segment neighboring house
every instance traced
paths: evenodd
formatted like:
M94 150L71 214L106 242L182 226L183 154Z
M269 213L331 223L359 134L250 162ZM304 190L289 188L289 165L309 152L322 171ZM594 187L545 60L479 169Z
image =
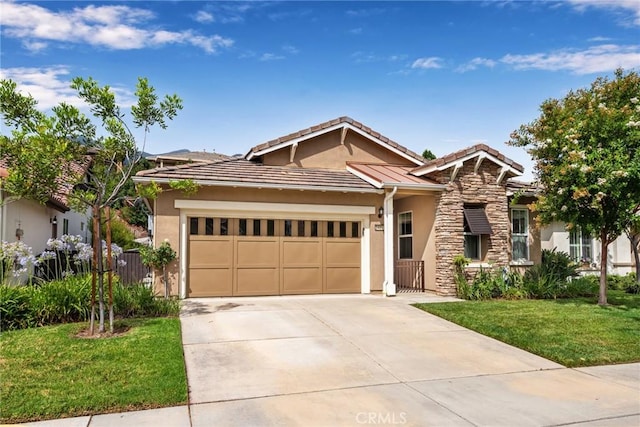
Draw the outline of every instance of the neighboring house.
M57 238L64 234L81 235L85 242L89 242L91 237L88 227L88 223L90 216L90 210L83 212L77 212L68 207L68 197L72 188L67 184L61 184L58 193L51 197L44 205L27 199L12 199L10 194L6 193L0 185L0 241L10 242L20 240L33 249L33 254L39 254L45 250L48 238ZM4 178L9 175L5 163L0 159L0 176ZM84 172L84 166L78 165L74 168L79 172Z
M563 251L570 254L573 259L581 265L582 274L600 274L601 245L600 240L589 235L578 228L570 231L566 229L565 223L555 222L541 228L541 245L542 249ZM607 264L607 273L625 275L631 272L635 272L635 263L630 240L624 234L608 245Z
M521 209L508 207L507 180L522 174L523 167L490 147L482 144L430 161L351 118L341 117L253 147L243 158L232 158L216 162L184 164L139 172L133 181L144 183L155 182L166 189L154 202L154 235L157 243L167 239L179 254L171 275L171 292L181 297L381 292L393 296L398 286L419 289L423 280L427 289L448 295L455 294L452 260L463 253L473 259L472 267L492 265L506 267L511 264L512 224L518 224L517 248L522 254L519 264L540 256L528 248L536 242L530 234L530 216ZM188 197L167 188L169 181L190 178L200 185L198 193Z
M530 211L525 223L512 219L512 240L513 244L512 257L512 265L530 265L541 262L541 250L555 250L568 253L580 266L581 274L600 274L600 257L601 245L599 239L592 237L578 228L570 231L566 229L566 223L556 222L542 226L537 225L534 211ZM635 271L635 263L630 241L624 233L608 246L608 255L607 270L609 274L625 275ZM535 201L540 188L534 184L511 180L507 185L510 200L518 193L517 205L511 204L510 208L511 214L516 213L516 217L524 218L527 205ZM529 257L519 262L523 250L518 248L518 241L525 238L517 236L523 229L528 236ZM515 211L522 208L522 212Z
M186 151L182 152L162 154L147 157L148 160L156 165L156 167L166 167L198 162L215 162L223 160L228 160L230 157L226 155L214 152L198 151Z

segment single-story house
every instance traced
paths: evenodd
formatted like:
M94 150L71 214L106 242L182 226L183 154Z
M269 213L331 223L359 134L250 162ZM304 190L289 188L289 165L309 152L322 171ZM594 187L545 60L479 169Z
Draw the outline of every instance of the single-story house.
M359 122L347 117L340 117L255 146L243 157L157 168L139 172L133 180L139 183L156 182L165 189L153 203L155 244L167 240L179 255L171 268L171 294L187 297L381 292L392 296L398 287L431 290L444 295L455 294L452 259L461 253L474 260L471 267L526 264L539 259L530 213L525 206L509 207L507 192L508 179L522 175L523 167L487 145L480 144L434 160L428 160ZM168 187L169 181L190 179L199 184L198 194L187 196ZM512 241L517 246L517 260L512 259ZM518 229L512 240L512 222Z

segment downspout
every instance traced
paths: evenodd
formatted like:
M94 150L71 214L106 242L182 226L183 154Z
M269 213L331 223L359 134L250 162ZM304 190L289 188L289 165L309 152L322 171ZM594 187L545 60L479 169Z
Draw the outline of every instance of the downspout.
M384 199L384 276L383 291L386 296L396 296L396 285L394 282L394 254L393 249L394 225L393 198L399 188L395 185L392 191L387 194Z

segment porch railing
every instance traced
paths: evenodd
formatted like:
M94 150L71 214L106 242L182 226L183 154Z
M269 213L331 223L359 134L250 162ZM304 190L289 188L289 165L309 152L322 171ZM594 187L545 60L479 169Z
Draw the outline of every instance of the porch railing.
M424 261L420 260L400 260L396 261L394 278L396 285L398 291L412 292L423 292L425 289L424 266Z

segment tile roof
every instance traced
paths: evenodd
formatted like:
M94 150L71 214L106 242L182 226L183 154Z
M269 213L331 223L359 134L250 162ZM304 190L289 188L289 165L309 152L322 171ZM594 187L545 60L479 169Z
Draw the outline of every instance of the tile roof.
M153 156L149 156L148 159L154 161L158 159L178 160L182 160L195 162L200 161L217 161L226 160L231 157L220 153L213 152L199 151L186 151L188 152L168 153L164 154L160 154Z
M355 120L347 116L343 116L322 123L272 140L253 147L247 155L261 151L295 139L310 135L321 130L345 123L350 125L366 133L372 137L393 148L401 152L419 162L426 162L423 157L374 130Z
M73 189L79 178L85 175L91 163L91 156L86 156L80 161L71 163L69 172L75 176L62 176L58 181L58 187L56 193L51 195L48 203L59 210L66 211L70 210L69 203L69 197ZM8 176L8 165L6 159L0 159L0 175L4 177Z
M478 144L471 147L466 148L439 158L428 161L423 165L418 167L413 170L414 173L445 165L445 164L452 163L466 156L483 151L487 153L520 172L524 172L524 167L518 163L508 158L496 150L485 144Z
M302 189L312 189L325 190L329 189L351 191L372 191L375 187L345 170L337 170L287 167L283 166L270 166L238 158L233 158L228 160L212 163L197 163L154 169L138 172L136 176L136 181L142 181L164 179L170 180L191 179L203 185L235 185L253 187L298 187Z
M380 185L388 184L422 185L440 185L432 180L412 175L410 173L414 168L408 166L372 163L347 162L347 166L356 172L364 175Z

